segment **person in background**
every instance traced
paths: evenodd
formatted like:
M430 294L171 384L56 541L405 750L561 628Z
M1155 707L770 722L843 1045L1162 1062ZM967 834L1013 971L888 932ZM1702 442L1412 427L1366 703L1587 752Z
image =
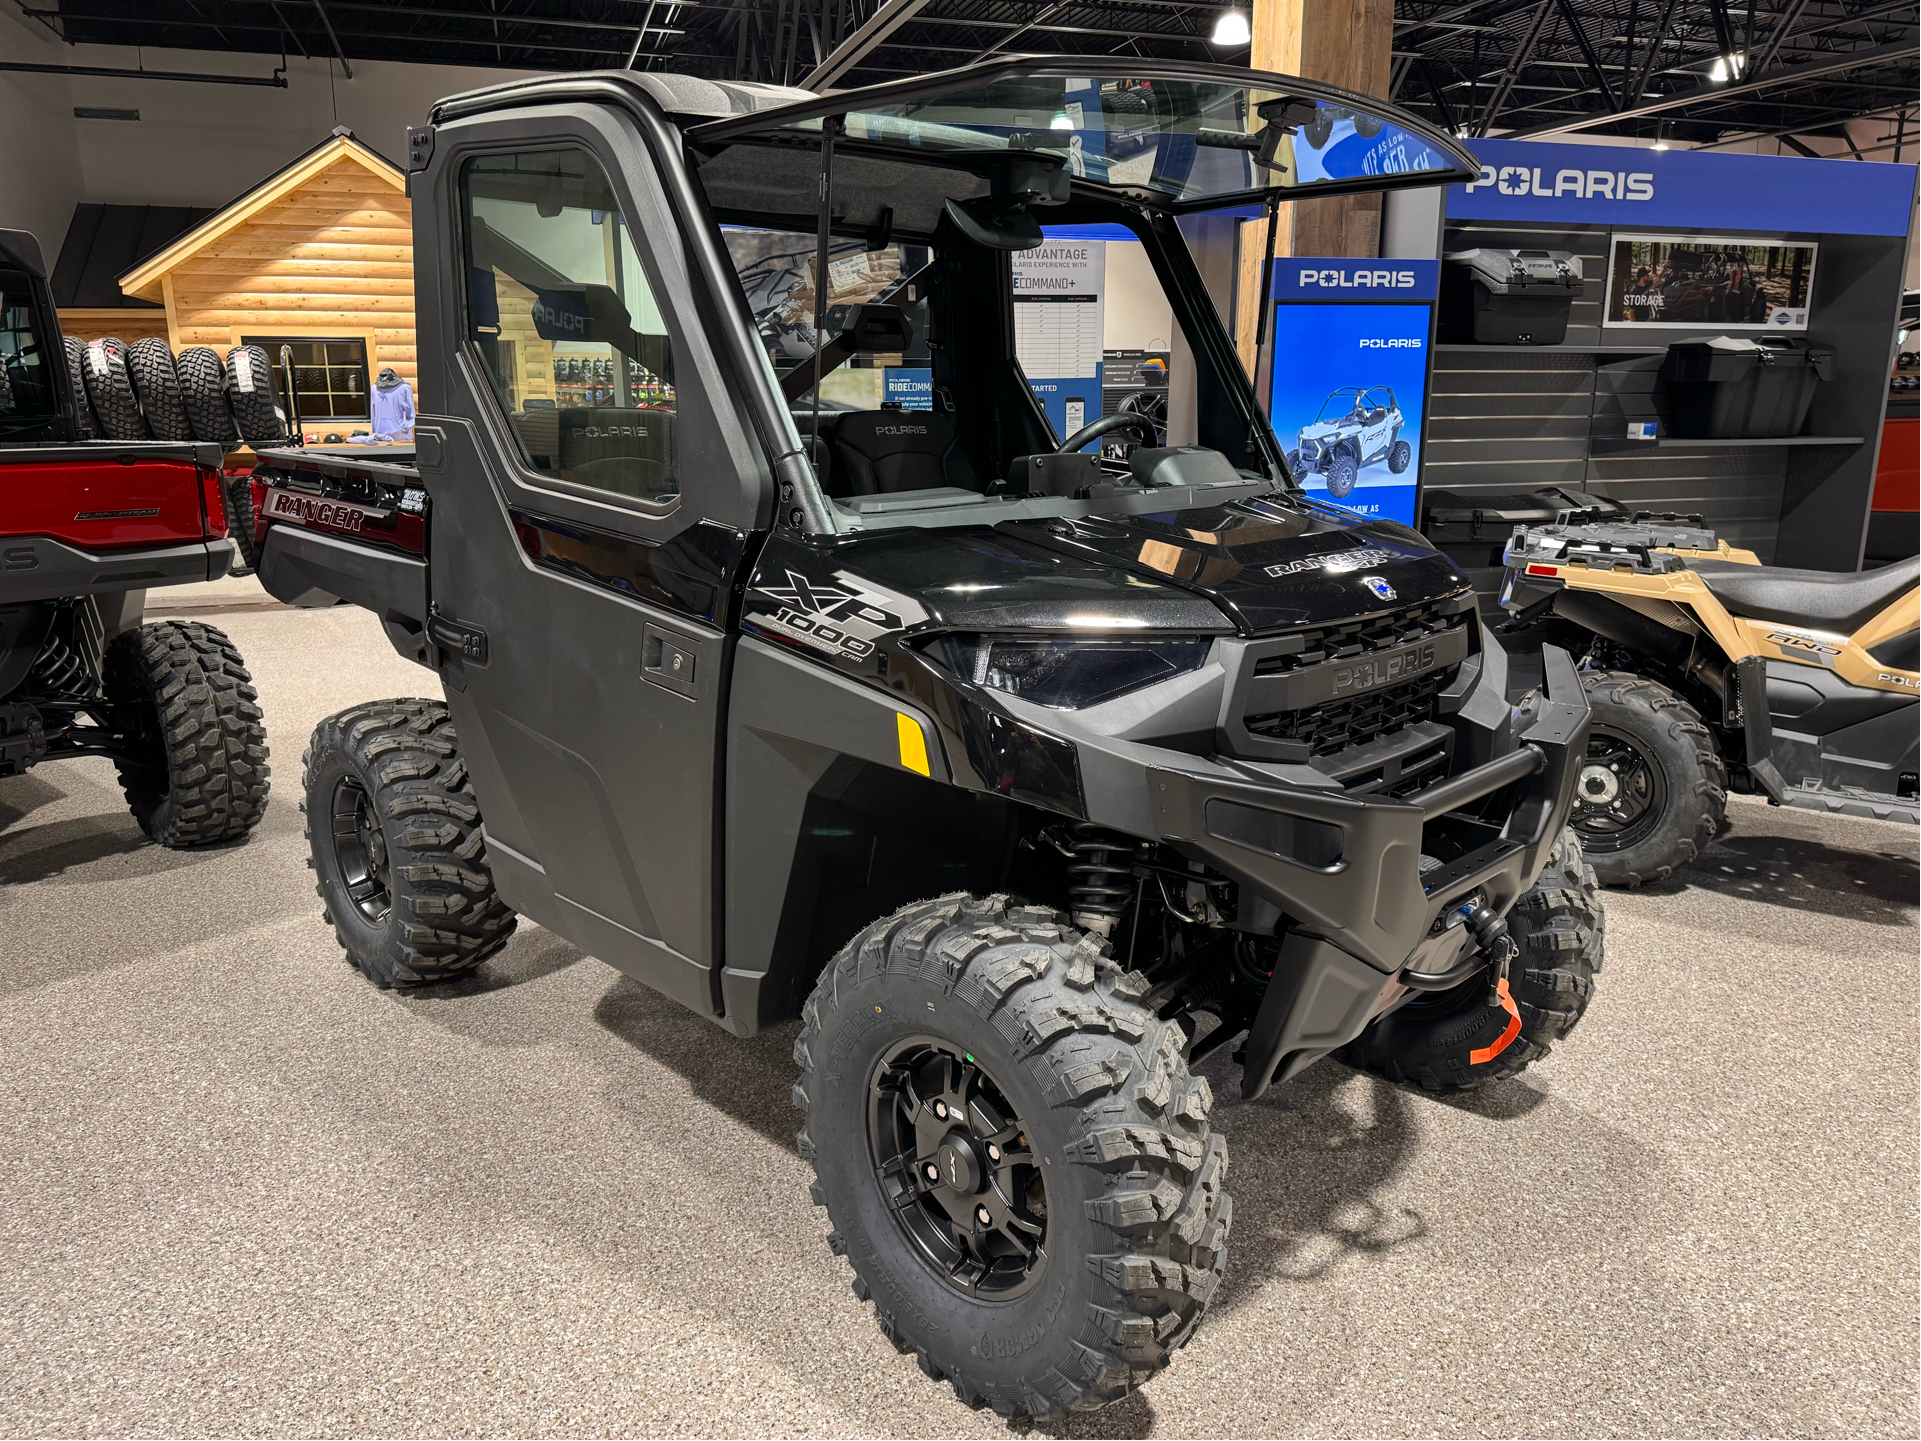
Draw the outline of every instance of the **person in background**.
M371 401L370 431L377 439L398 443L411 443L415 418L415 405L411 386L390 367L384 367L377 376Z

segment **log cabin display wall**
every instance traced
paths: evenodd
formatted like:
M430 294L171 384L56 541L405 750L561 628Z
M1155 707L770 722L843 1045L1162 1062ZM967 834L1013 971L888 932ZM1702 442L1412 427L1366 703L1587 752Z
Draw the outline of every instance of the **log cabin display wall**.
M282 343L292 343L305 430L349 430L367 417L367 385L386 366L417 386L411 218L403 171L364 145L344 128L120 277L123 294L163 304L167 339L176 352L200 344L222 351L245 342L263 343L277 366Z

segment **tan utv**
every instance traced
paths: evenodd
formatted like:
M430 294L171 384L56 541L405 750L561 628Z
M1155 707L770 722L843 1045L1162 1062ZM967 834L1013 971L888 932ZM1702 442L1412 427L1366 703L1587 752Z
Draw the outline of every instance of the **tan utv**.
M1664 878L1696 857L1722 823L1728 790L1765 795L1773 804L1916 823L1921 559L1851 575L1763 566L1752 552L1733 548L1698 519L1638 515L1632 521L1517 527L1506 549L1502 602L1515 629L1547 621L1550 638L1587 657L1581 673L1594 717L1571 820L1602 883L1630 887Z

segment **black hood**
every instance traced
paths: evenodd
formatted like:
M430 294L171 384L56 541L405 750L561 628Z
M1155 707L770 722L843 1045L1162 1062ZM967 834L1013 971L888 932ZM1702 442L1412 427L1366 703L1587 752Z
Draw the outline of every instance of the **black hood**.
M1046 548L1106 562L1207 597L1245 634L1258 634L1394 610L1459 593L1469 587L1462 573L1415 531L1392 522L1367 522L1293 500L1259 500L1208 509L1159 514L1011 523L1001 528Z

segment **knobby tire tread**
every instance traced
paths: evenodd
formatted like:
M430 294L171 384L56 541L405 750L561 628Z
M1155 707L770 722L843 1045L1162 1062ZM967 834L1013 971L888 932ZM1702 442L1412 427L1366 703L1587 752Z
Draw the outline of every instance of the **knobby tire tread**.
M1637 729L1646 734L1657 752L1651 759L1668 773L1667 813L1654 833L1619 852L1591 851L1591 861L1603 885L1632 889L1669 878L1678 869L1695 860L1717 834L1725 816L1728 781L1726 768L1710 729L1694 706L1663 684L1629 671L1595 671L1582 674L1595 724L1616 720L1623 729Z
M1108 957L1106 942L1075 930L1060 913L1043 906L1011 904L1007 897L953 895L908 906L863 930L828 966L805 1005L795 1056L802 1072L792 1094L803 1112L815 1105L823 1024L840 1008L862 1005L862 982L882 974L904 974L935 982L993 1026L1052 1109L1074 1117L1068 1164L1099 1174L1103 1189L1086 1213L1111 1239L1103 1254L1059 1259L1091 1268L1098 1294L1080 1318L1071 1361L1014 1385L989 1381L950 1348L936 1350L912 1317L889 1312L858 1248L848 1247L821 1179L811 1191L836 1224L828 1245L851 1262L856 1296L874 1302L879 1329L932 1379L947 1381L965 1404L1038 1420L1110 1404L1158 1373L1193 1334L1221 1280L1233 1203L1224 1188L1226 1144L1210 1127L1211 1092L1205 1079L1189 1075L1183 1057L1187 1034L1140 1004L1148 982ZM797 1141L804 1160L816 1161L815 1142L804 1124Z
M517 916L497 895L487 861L480 813L453 721L443 702L421 699L394 699L365 703L322 720L304 754L302 814L324 916L352 963L381 987L428 985L451 980L474 969L503 946L516 928ZM331 873L317 848L332 844L331 831L316 840L316 804L323 828L331 824L331 795L315 796L315 785L333 775L332 765L321 766L336 751L373 801L388 848L392 906L383 928L378 931L356 911L347 916L348 901L329 894Z
M239 651L223 631L202 623L166 619L118 634L108 645L104 664L107 695L124 716L147 710L155 720L153 766L116 762L120 780L133 817L153 840L172 849L229 842L255 827L264 814L270 788L269 749L258 696Z

